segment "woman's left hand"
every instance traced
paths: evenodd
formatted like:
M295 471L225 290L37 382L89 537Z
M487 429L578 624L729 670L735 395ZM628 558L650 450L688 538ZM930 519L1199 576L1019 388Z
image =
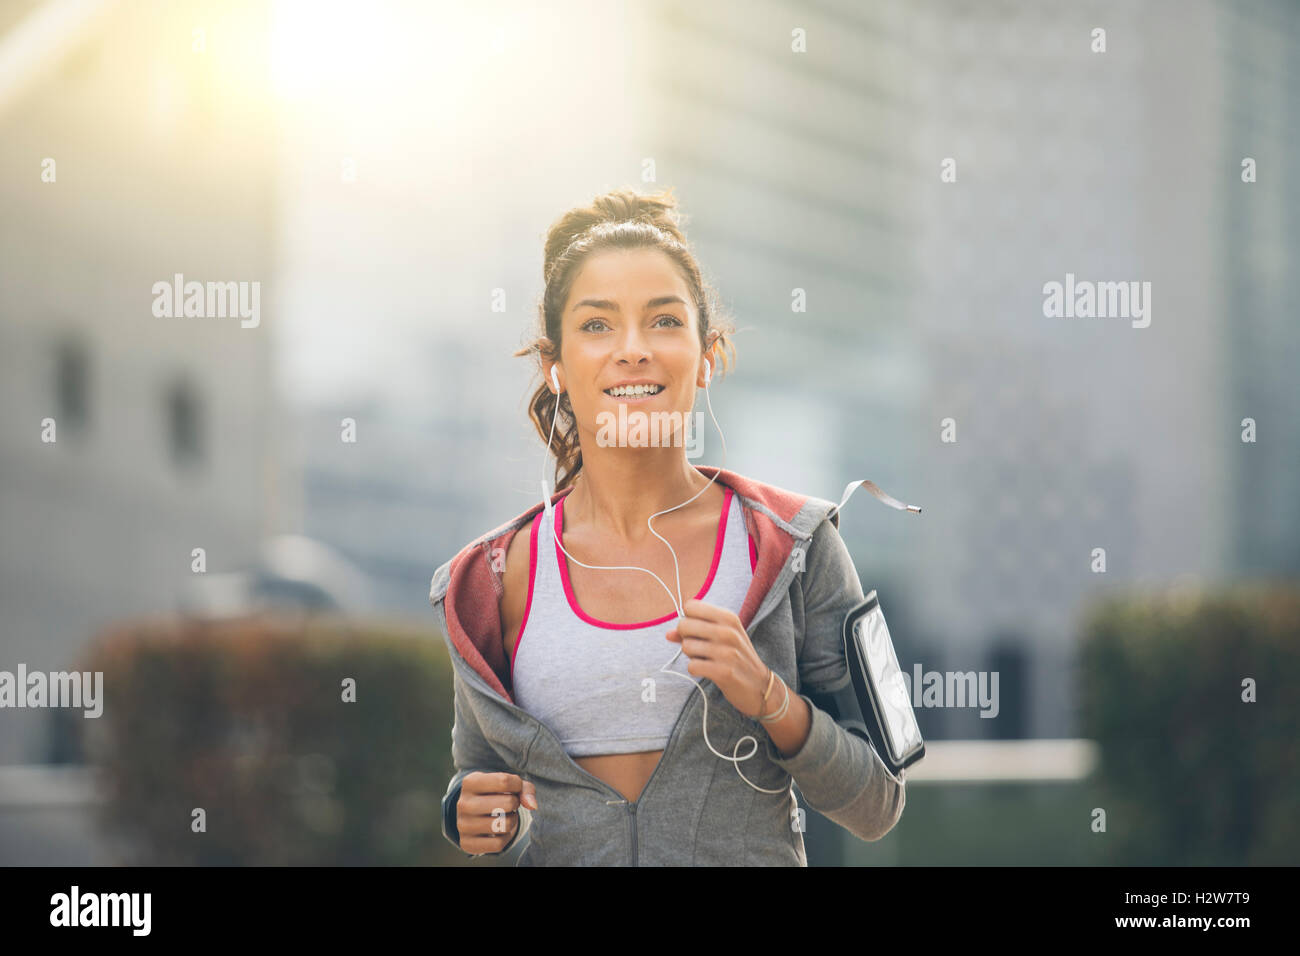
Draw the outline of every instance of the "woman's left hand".
M729 610L693 598L683 605L684 617L678 618L676 626L667 632L667 641L680 643L689 661L687 670L691 675L706 678L716 684L730 703L746 717L757 717L769 679L768 666L760 659L737 615ZM772 698L769 693L768 704L770 711ZM774 680L772 686L775 693L777 685Z

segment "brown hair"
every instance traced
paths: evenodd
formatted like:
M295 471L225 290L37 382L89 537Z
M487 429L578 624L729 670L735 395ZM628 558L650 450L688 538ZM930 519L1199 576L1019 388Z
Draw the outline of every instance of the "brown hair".
M589 255L608 249L652 248L661 250L673 260L688 285L697 312L701 348L705 350L710 332L720 332L712 350L715 360L711 384L719 378L719 364L724 374L729 364L725 350L730 348L734 364L733 324L717 305L717 295L705 279L680 227L681 216L670 187L654 195L640 195L628 187L597 196L590 205L570 209L551 226L546 239L544 254L545 289L539 310L540 328L532 343L513 353L517 356L535 354L540 374L546 361L558 360L561 347L562 313L576 275ZM534 393L529 404L530 416L543 442L547 441L555 418L555 435L551 448L556 457L556 493L572 484L583 466L577 429L567 391L557 397L544 381ZM542 338L552 343L549 350Z

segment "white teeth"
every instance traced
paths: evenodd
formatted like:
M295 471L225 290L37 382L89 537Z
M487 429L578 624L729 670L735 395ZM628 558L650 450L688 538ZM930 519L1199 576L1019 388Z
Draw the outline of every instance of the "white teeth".
M647 395L656 394L662 390L662 386L652 385L640 385L634 386L616 387L605 391L613 397L639 397Z

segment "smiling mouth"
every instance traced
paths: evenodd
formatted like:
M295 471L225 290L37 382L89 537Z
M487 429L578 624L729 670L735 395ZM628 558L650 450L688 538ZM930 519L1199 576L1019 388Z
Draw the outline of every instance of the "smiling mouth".
M641 398L655 395L663 391L664 386L656 385L652 386L618 387L604 390L605 394L617 398Z

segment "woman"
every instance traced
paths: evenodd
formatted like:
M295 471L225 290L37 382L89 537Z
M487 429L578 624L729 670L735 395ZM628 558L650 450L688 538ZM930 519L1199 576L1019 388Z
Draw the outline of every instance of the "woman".
M530 839L518 865L807 865L793 783L808 804L864 840L878 840L899 820L905 802L904 779L892 777L869 744L841 727L803 693L833 686L846 673L840 626L863 593L829 501L788 492L725 470L688 464L679 423L693 408L697 388L710 386L732 329L715 315L712 296L677 224L670 192L648 197L618 189L562 216L546 238L541 335L519 354L536 356L543 381L531 402L531 419L557 458L555 494L464 549L434 574L430 596L446 638L455 673L454 775L443 803L445 837L470 855L501 854L526 832ZM668 423L649 443L637 424Z

